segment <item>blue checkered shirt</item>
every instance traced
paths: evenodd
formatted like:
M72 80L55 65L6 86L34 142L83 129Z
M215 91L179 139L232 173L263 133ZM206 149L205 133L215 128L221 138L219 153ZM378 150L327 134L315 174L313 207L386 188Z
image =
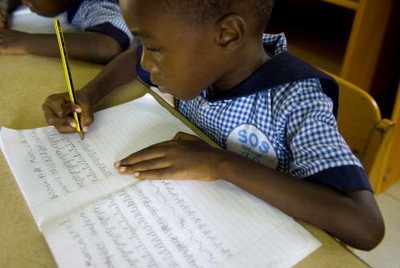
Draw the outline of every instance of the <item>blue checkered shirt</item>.
M342 191L354 189L371 189L366 175L359 160L354 156L338 131L336 119L332 112L333 107L332 100L324 93L319 79L310 78L263 89L249 95L219 100L209 100L207 89L193 100L178 100L178 110L187 118L222 147L240 154L295 177L316 181L330 186ZM287 50L286 37L282 34L263 36L264 45L271 45L275 47L274 56Z

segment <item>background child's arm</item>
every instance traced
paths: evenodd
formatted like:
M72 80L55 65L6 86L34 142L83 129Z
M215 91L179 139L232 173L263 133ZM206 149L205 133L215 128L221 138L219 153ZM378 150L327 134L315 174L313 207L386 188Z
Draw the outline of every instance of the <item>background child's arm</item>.
M22 4L21 1L22 0L0 0L0 29L8 28L8 18L10 13L12 12Z
M121 53L121 48L118 42L110 36L94 32L73 32L73 33L64 33L69 58L72 59L102 64L106 64L117 55ZM4 30L0 30L0 53L5 54L31 54L54 57L59 57L58 43L54 34L33 34L11 30L2 29Z
M8 15L8 1L4 0L0 0L0 29L6 28Z

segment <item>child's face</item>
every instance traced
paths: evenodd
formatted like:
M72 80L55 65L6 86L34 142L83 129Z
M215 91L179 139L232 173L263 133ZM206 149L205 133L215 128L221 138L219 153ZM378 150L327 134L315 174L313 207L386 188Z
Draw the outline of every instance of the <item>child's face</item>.
M31 11L38 14L39 15L47 17L54 17L67 10L68 7L72 0L22 0L22 3L30 8Z
M159 86L160 91L171 94L180 99L191 99L195 97L204 89L216 81L221 76L223 68L218 57L219 49L214 43L214 29L213 24L199 26L196 24L174 17L163 12L158 8L156 0L122 0L120 3L122 12L125 20L133 33L139 37L143 46L143 52L141 60L142 67L150 73L152 82Z

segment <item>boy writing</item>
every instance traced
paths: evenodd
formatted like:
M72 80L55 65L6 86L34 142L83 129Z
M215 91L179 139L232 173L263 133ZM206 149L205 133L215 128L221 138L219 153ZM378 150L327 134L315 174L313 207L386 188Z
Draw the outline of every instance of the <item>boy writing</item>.
M117 55L129 48L133 41L133 37L130 32L121 15L117 1L109 0L63 0L59 1L47 0L23 0L22 2L34 12L41 16L50 17L54 17L64 12L66 12L69 23L78 30L77 32L65 33L65 38L68 45L68 54L71 59L103 64L107 63ZM56 40L55 34L34 34L6 29L0 29L0 54L32 54L55 57L59 57L59 52Z
M46 121L62 132L75 132L75 122L68 115L72 111L81 112L84 132L93 122L93 106L112 90L136 77L144 81L157 85L161 92L170 93L178 98L178 110L221 146L225 150L215 149L196 137L179 132L172 140L153 145L116 162L115 166L121 174L132 174L139 179L177 179L209 180L224 179L242 188L292 216L321 228L351 246L366 250L372 249L381 241L384 231L383 221L363 168L338 132L335 118L337 91L335 84L330 78L286 52L286 41L283 35L262 35L272 9L273 1L257 0L252 1L232 0L207 1L147 0L122 0L120 4L123 16L134 35L141 39L141 45L125 52L112 61L97 77L77 93L80 106L71 106L67 94L57 94L48 97L43 105ZM140 68L126 68L139 61L150 77Z

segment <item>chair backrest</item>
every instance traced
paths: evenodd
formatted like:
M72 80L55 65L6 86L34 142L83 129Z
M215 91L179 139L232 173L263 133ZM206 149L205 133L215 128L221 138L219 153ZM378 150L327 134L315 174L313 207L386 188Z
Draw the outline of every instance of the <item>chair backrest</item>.
M339 83L339 111L337 120L339 131L342 135L353 152L361 161L368 175L372 187L375 193L379 193L384 176L391 144L393 139L394 129L394 122L388 119L382 119L380 111L378 106L374 99L365 91L353 84L336 75L330 74Z

